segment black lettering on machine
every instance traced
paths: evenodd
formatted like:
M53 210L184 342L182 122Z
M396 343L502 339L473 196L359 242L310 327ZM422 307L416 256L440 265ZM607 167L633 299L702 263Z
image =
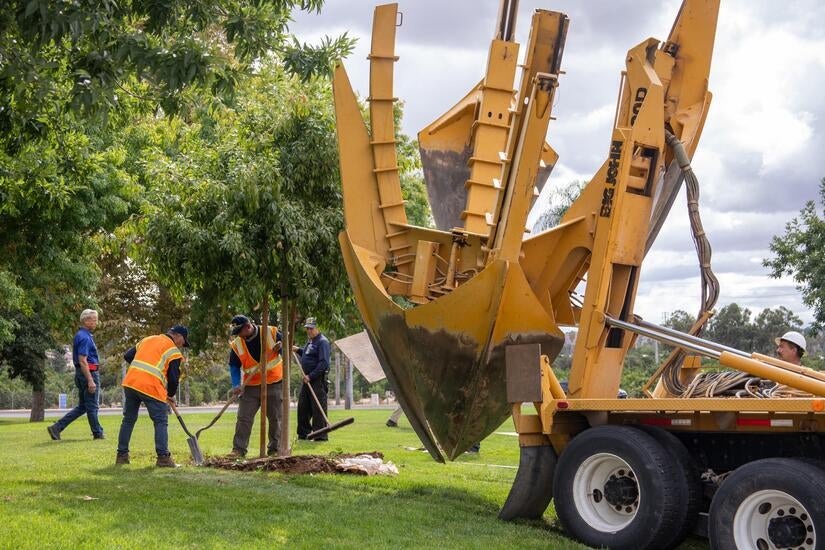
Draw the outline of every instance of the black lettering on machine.
M603 193L600 215L602 217L609 217L612 212L613 202L622 151L623 142L619 140L613 140L611 144L607 169L606 184Z
M632 110L632 116L630 120L630 125L633 126L641 108L643 102L647 94L647 88L642 88L637 89L634 99Z

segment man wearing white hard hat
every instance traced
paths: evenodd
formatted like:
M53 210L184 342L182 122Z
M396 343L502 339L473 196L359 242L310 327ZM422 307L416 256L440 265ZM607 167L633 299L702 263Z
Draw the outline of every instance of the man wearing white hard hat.
M776 353L781 360L797 365L801 365L801 359L806 350L806 341L803 335L796 331L788 331L780 337L776 338L775 342L777 346Z

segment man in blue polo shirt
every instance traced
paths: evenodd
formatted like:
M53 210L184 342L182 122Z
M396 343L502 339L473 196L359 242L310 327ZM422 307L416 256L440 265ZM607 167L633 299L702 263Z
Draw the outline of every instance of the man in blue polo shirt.
M47 431L53 440L59 440L61 432L74 420L86 414L94 439L104 439L104 432L98 420L99 398L99 376L98 372L99 362L97 349L92 334L98 323L98 315L96 311L91 309L85 309L80 316L80 322L81 326L74 338L72 346L73 361L75 368L75 381L79 394L79 404L54 424L47 427Z
M308 339L306 345L302 348L293 345L293 350L299 356L303 373L303 382L299 396L297 411L298 422L297 431L299 439L307 439L309 434L327 426L323 416L327 410L327 381L326 376L329 369L330 359L330 344L327 338L319 331L315 318L308 317L304 325ZM310 384L324 411L319 410L308 388ZM316 441L328 441L327 433L313 439Z

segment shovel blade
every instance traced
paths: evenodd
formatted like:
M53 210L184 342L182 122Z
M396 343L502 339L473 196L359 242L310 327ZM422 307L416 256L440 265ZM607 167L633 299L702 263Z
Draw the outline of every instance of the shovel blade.
M189 437L187 440L193 460L194 464L199 466L203 464L204 460L203 456L198 443L197 439L193 437Z

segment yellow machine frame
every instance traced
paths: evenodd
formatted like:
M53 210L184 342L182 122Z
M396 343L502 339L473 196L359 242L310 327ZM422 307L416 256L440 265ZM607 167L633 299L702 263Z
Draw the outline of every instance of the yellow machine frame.
M666 42L648 39L627 51L606 160L555 228L524 240L526 218L535 197L537 184L555 163L557 154L545 143L568 23L565 14L538 9L533 18L519 87L512 89L519 46L512 40L513 2L502 2L499 29L490 46L485 78L451 109L419 134L426 174L443 170L464 179L460 223L446 231L408 225L401 195L394 138L392 77L397 4L376 7L370 61L370 130L366 126L343 66L336 67L334 85L346 227L340 237L344 260L364 323L384 368L414 429L435 459L453 458L498 427L512 413L522 447L551 447L559 454L574 435L591 426L632 423L658 425L674 431L759 432L825 432L825 380L825 376L763 355L742 353L687 335L676 336L634 317L633 310L642 262L658 230L653 220L666 214L671 204L662 198L669 175L681 169L674 152L666 143L666 132L672 134L690 158L695 152L711 103L708 81L719 6L718 0L685 0ZM813 394L810 399L771 399L679 398L659 388L642 399L616 399L625 355L639 333L660 339L696 355L711 356L724 365ZM562 326L579 327L567 391L563 391L550 366L563 342ZM511 390L507 348L533 344L533 361L513 367L513 385L530 386L528 399ZM586 289L581 304L572 295L586 279ZM534 403L538 414L522 414L523 403Z

